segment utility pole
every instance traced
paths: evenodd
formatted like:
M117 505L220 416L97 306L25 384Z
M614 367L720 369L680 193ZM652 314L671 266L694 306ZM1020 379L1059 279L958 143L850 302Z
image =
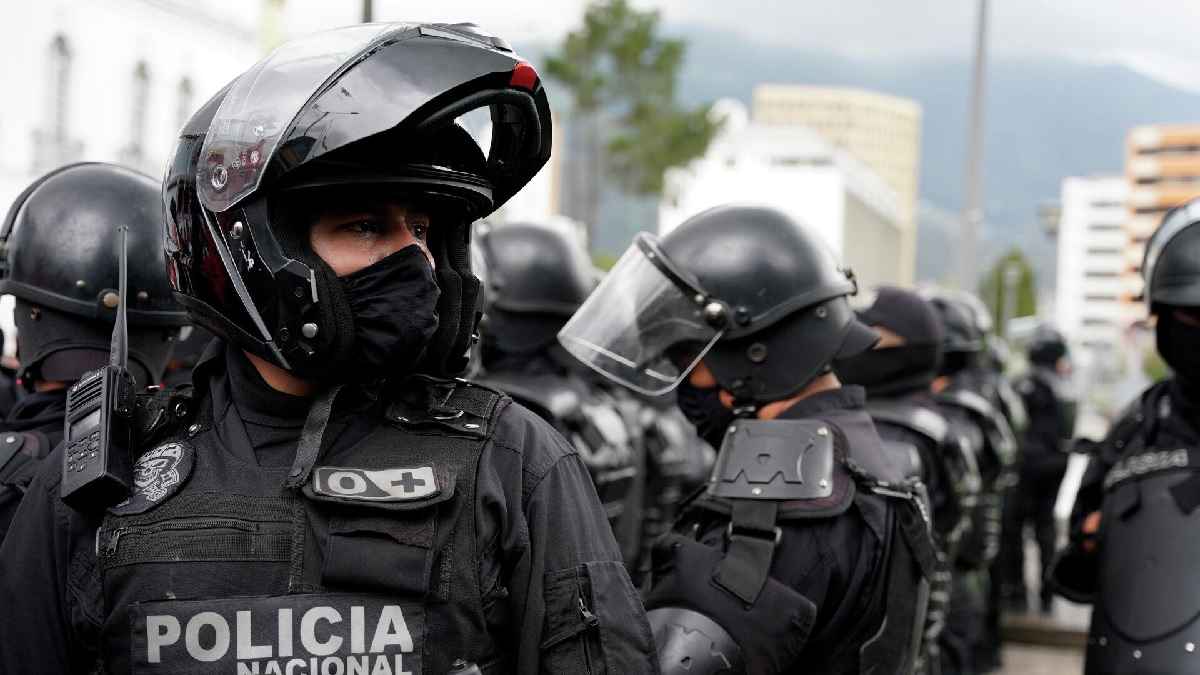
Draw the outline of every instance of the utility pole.
M363 0L362 7L362 23L369 23L373 21L373 0Z
M987 0L980 0L971 88L971 99L967 162L965 176L964 201L958 251L957 284L960 289L973 292L978 278L978 258L977 243L978 231L982 223L981 186L982 142L985 89Z

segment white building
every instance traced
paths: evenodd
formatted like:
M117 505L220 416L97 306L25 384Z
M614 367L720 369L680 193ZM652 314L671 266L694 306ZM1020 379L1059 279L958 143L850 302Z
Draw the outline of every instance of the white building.
M725 126L705 155L686 168L669 172L659 214L659 233L665 234L693 215L711 207L732 202L754 202L773 206L788 213L818 230L856 273L861 289L883 284L898 284L901 279L901 220L896 193L846 152L825 140L806 126L764 125L751 123L745 105L733 100L722 100L714 107L715 114L727 116Z
M1125 204L1130 184L1124 176L1069 177L1063 181L1061 191L1061 214L1058 233L1055 322L1079 352L1077 358L1085 368L1111 359L1118 347L1124 327L1121 320L1121 274L1127 265L1121 253L1128 239L1122 229L1128 214Z
M262 55L262 3L251 0L41 0L37 2L0 2L0 133L0 206L4 211L24 187L50 168L77 161L106 161L123 163L159 179L179 128L192 112Z

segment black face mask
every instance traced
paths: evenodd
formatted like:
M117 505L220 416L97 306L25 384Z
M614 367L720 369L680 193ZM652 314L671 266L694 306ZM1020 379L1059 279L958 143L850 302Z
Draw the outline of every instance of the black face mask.
M354 336L351 360L346 367L351 380L368 381L411 373L423 355L438 326L437 306L439 291L431 264L420 246L410 245L367 267L340 278L354 320Z
M1170 308L1159 312L1156 329L1157 349L1163 358L1189 390L1194 391L1200 390L1200 327L1193 327L1175 318Z
M834 371L840 381L846 384L863 386L869 396L892 396L928 388L938 374L938 345L913 345L871 350L848 358L837 360L833 363Z
M736 419L735 414L721 403L719 396L720 387L716 386L702 388L694 386L685 378L677 388L677 404L682 413L696 428L697 434L715 449L719 449L723 441L727 429Z

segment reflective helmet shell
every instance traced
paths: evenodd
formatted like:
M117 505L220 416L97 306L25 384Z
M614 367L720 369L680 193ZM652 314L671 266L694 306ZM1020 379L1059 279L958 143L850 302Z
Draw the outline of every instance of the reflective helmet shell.
M278 210L291 191L374 186L399 199L427 200L445 206L430 238L439 288L439 328L428 347L421 371L440 376L461 373L474 326L478 284L468 262L469 222L487 215L519 190L548 161L551 143L549 109L538 75L500 40L465 25L370 24L329 31L282 46L207 103L185 124L168 167L162 195L167 222L166 248L175 295L196 321L220 336L282 368L303 375L327 375L353 348L348 306L332 271L308 249L306 236L279 231ZM460 121L483 110L489 133L471 136Z

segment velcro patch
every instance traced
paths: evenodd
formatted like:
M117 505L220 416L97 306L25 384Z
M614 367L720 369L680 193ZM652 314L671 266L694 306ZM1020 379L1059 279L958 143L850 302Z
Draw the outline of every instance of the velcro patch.
M377 502L392 502L425 499L438 494L440 490L432 465L409 468L392 468L377 470L369 470L357 468L317 467L312 475L312 489L317 494L341 499Z
M185 442L169 442L158 446L140 455L134 464L134 489L129 499L111 508L109 512L120 515L138 514L147 511L178 491L190 477L194 463L194 452L192 446Z

